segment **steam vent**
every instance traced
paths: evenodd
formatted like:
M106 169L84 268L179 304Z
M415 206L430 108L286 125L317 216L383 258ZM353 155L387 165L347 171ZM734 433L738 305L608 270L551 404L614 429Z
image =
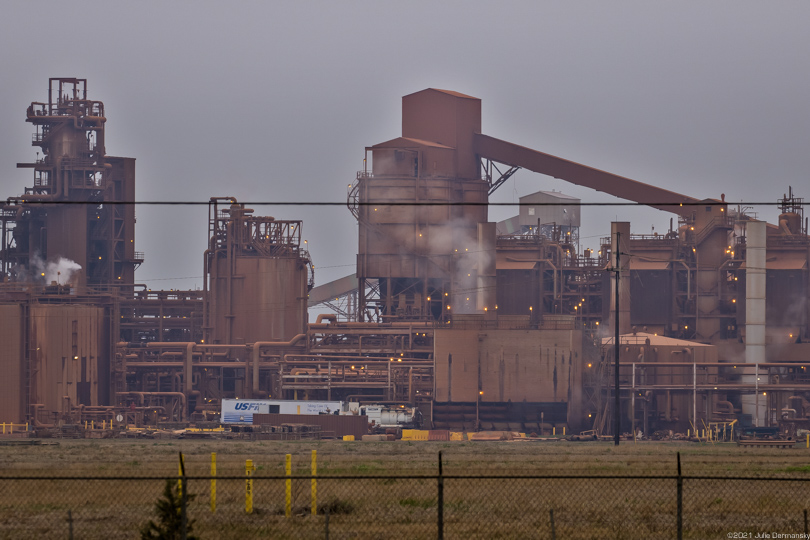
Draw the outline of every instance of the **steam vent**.
M198 247L205 278L201 290L150 290L135 281L135 270L145 259L135 246L135 159L105 155L105 104L90 99L85 79L50 78L46 102L33 102L26 110L37 158L17 166L34 172L27 187L1 204L0 287L0 360L4 369L0 398L6 421L26 422L39 431L90 421L137 425L216 422L224 400L239 398L377 403L419 409L424 427L457 431L495 430L610 434L617 416L613 407L614 353L618 348L621 431L685 431L696 424L737 421L742 425L775 426L790 433L810 428L808 225L803 202L789 187L777 202L771 225L720 199L699 199L602 171L483 134L480 99L454 91L427 89L402 98L402 135L364 148L363 168L349 185L347 204L359 225L357 269L344 278L315 287L313 257L301 241L306 220L275 220L230 197L210 197L206 244ZM488 197L520 168L656 208L671 215L669 231L637 236L628 222L606 223L598 249L581 249L578 230L586 207L569 194L544 190L540 175L536 192L522 198L516 216L498 223L488 221Z

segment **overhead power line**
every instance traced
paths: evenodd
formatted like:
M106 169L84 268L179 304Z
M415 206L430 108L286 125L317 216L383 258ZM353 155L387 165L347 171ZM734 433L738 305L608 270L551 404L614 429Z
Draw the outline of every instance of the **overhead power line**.
M405 207L420 206L483 206L504 207L531 206L535 207L546 206L554 207L558 206L569 207L574 206L637 207L663 206L672 207L731 206L781 206L780 201L712 201L685 202L677 204L653 201L645 202L587 202L583 201L575 202L533 202L529 203L511 202L463 202L441 201L389 201L363 202L351 203L355 206L401 206ZM24 203L30 205L40 205L44 206L57 205L111 205L168 206L208 206L210 201L93 201L27 200L23 197L7 199L6 203L10 205ZM343 207L347 205L347 201L241 201L239 205L262 206L339 206ZM791 206L808 206L810 202L794 202Z

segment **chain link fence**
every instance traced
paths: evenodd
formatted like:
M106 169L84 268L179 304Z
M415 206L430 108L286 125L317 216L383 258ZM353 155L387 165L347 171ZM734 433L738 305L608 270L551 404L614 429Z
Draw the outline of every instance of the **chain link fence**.
M186 488L185 518L190 527L189 537L235 539L258 537L301 539L388 539L549 538L572 539L607 538L756 538L758 534L773 538L807 538L807 510L810 506L810 478L684 476L448 475L439 473L431 475L309 475L251 476L117 477L57 477L7 476L0 478L0 538L135 538L150 520L157 522L156 506L168 485L179 497L178 482ZM183 538L178 527L175 538ZM183 509L177 506L178 521Z

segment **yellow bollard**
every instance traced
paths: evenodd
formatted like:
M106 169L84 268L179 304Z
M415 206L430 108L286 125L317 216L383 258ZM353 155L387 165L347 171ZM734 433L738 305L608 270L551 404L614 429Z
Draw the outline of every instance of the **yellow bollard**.
M286 481L285 492L285 516L289 518L291 515L291 499L292 483L290 478L291 474L291 454L287 454L285 460L285 475L288 477Z
M95 429L94 426L94 420L91 420L91 429Z
M246 478L246 483L245 487L246 491L245 509L247 514L252 514L253 510L253 485L252 474L255 469L252 460L246 460L245 470Z
M311 474L313 478L311 480L311 515L317 515L317 481L315 477L317 473L317 450L312 450L311 459Z
M216 507L216 453L212 451L211 456L211 469L210 492L210 508L212 513L215 513Z
M88 422L86 421L85 420L85 424L84 427L86 431L88 427Z
M556 436L556 426L553 426L552 431L552 435L555 436Z
M567 435L566 434L566 428L567 427L563 426L563 436Z
M180 454L180 459L178 463L178 493L181 497L182 496L183 486L181 476L182 478L183 472L182 454Z
M808 433L807 436L807 448L810 448L810 433Z

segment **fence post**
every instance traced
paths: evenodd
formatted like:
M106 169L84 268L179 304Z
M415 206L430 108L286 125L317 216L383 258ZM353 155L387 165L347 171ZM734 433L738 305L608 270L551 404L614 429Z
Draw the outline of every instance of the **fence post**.
M678 540L682 540L683 536L682 517L682 501L683 481L681 469L680 451L677 454L677 527L677 536Z
M287 478L285 482L286 482L285 491L285 515L287 518L291 517L292 488L291 473L291 454L286 454L285 461L285 474Z
M211 469L210 492L210 509L213 514L216 510L216 453L212 451L211 456Z
M443 540L444 524L443 508L444 498L444 481L443 474L442 451L439 451L438 476L437 512L438 514L438 540Z
M179 462L182 486L180 494L181 496L181 539L186 540L187 536L187 528L188 524L187 511L187 496L188 488L184 463L184 457L182 452L179 452Z
M315 516L317 513L317 482L316 478L317 470L317 450L312 449L311 454L311 473L312 477L311 482L311 515Z
M549 510L550 514L550 516L551 536L552 540L556 540L556 532L554 519L554 515L553 508Z

